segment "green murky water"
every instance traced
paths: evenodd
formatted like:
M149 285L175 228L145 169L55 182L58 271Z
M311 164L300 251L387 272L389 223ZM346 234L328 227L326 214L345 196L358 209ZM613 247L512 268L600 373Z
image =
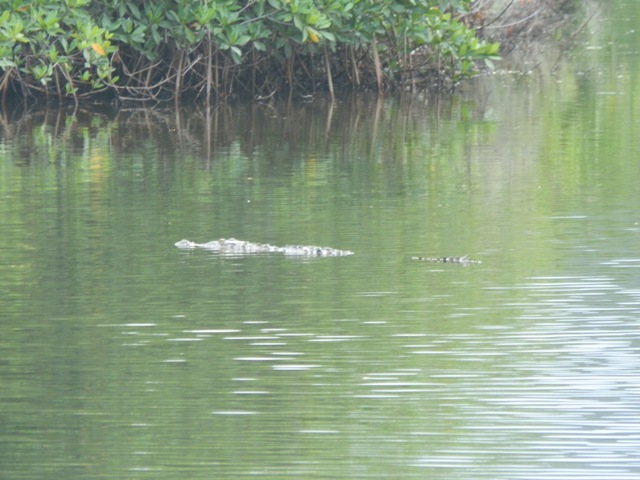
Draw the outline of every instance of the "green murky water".
M504 73L480 80L453 97L349 98L332 105L322 98L306 104L236 105L214 109L89 111L2 114L0 138L0 477L10 479L234 478L631 479L640 476L640 388L640 175L638 34L633 23L633 6L619 2L580 50L551 76L514 77ZM204 251L180 251L172 245L183 237L202 243L222 236L275 244L317 244L355 251L353 257L294 259L280 255L224 256ZM411 256L466 256L483 261L472 267L411 261Z

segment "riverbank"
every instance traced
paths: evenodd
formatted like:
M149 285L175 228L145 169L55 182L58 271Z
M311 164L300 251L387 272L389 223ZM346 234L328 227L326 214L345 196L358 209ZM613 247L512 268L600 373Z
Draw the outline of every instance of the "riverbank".
M78 1L73 4L54 2L25 6L0 0L0 94L4 100L8 95L27 98L72 99L77 103L87 98L110 95L121 100L175 100L187 95L212 101L241 96L263 98L273 95L307 95L326 90L332 95L339 89L390 90L410 85L414 88L446 88L474 75L485 62L497 58L499 44L478 38L475 29L463 21L471 0L455 0L420 2L403 2L396 0L378 0L319 2L312 0L279 1L181 3L168 0L141 4L127 0L115 4Z
M130 5L116 17L104 7L89 6L71 11L60 5L39 6L37 13L30 9L5 10L2 17L6 20L0 45L0 98L5 109L9 99L31 101L74 101L76 106L96 101L163 101L185 98L205 99L207 103L242 97L263 100L274 96L296 98L328 93L332 98L341 92L362 91L450 91L476 74L494 69L498 58L502 64L522 63L509 69L527 71L540 53L551 47L559 51L567 49L590 20L595 0L586 2L539 0L485 0L449 2L442 9L427 5L407 6L387 0L361 16L352 6L339 11L307 5L308 13L318 14L312 19L288 12L293 6L268 7L272 10L229 10L228 32L219 31L221 10L211 19L196 9L181 12L180 34L171 26L176 16L159 10L153 6L142 10ZM149 15L166 19L153 27ZM82 21L94 27L75 33ZM293 29L274 28L289 21ZM49 27L41 31L45 12ZM102 23L95 23L99 13Z
M264 100L273 96L303 98L327 92L332 98L342 92L411 90L449 91L480 72L494 70L496 59L511 62L519 55L526 60L525 71L542 47L567 48L590 18L589 6L597 1L577 2L573 0L464 0L406 6L395 1L365 2L359 6L339 3L320 6L301 0L300 5L256 2L241 8L236 5L205 12L195 7L173 14L169 2L164 10L149 5L141 9L124 1L116 13L106 6L86 5L73 11L59 4L5 10L2 17L5 21L0 43L0 99L5 106L8 99L59 101L74 101L76 106L97 100L164 102L188 97L212 103L240 97ZM48 27L42 31L45 13Z

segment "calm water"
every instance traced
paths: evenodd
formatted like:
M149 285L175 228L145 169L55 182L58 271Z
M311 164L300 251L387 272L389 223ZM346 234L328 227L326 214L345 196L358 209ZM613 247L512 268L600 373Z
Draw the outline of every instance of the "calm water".
M151 110L3 113L0 117L0 478L15 479L407 478L434 479L636 479L640 477L640 125L640 35L633 23L638 6L617 1L580 48L551 75L498 75L475 82L454 97L350 98L331 106L322 97L309 104L236 105L214 109ZM200 242L231 236L259 242L325 245L357 252L353 257L293 259L279 255L223 256L203 251L180 251L172 245L182 238ZM484 263L470 267L412 261L410 256L460 256L466 254Z

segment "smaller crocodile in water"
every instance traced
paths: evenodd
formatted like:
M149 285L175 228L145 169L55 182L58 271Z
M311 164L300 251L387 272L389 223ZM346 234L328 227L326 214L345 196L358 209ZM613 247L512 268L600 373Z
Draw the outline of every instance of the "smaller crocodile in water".
M451 263L460 264L466 266L483 263L479 260L472 259L465 255L466 256L460 257L427 257L415 256L411 257L412 260L425 261L435 263Z
M238 255L243 254L266 253L282 253L288 256L344 256L353 255L353 251L335 249L330 247L326 247L307 245L288 245L281 247L268 244L250 242L233 238L223 238L200 244L185 239L175 243L175 246L182 249L204 249L226 254Z

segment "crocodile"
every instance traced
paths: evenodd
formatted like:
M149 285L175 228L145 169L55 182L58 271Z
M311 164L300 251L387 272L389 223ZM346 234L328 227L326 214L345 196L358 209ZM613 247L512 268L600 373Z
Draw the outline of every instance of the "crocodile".
M287 245L282 247L261 243L257 243L231 238L220 238L220 239L201 244L186 240L181 240L175 243L175 246L181 249L204 249L226 254L231 254L236 255L243 254L266 253L281 253L288 256L311 256L315 257L326 256L346 256L353 255L354 252L347 250L339 250L334 248L309 245Z
M187 250L196 249L205 249L223 254L234 255L269 253L281 253L288 256L326 257L345 256L349 256L355 253L348 250L341 250L329 247L325 247L309 245L287 245L282 247L264 243L258 243L230 238L221 238L205 243L197 243L184 239L175 243L176 247ZM452 263L467 266L481 263L481 261L472 259L465 255L462 257L430 257L414 256L410 258L413 260L424 261L435 263Z
M479 260L472 259L465 255L466 256L460 257L429 257L415 256L411 257L412 260L425 261L435 263L451 263L460 264L466 266L483 263Z

